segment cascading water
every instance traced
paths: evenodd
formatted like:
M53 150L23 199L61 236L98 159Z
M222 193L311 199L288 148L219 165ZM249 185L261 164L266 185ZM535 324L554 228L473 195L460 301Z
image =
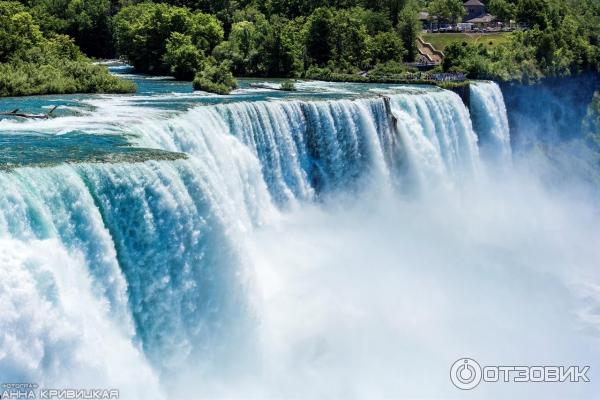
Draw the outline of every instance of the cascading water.
M151 396L159 389L155 375L134 343L135 332L127 299L127 282L120 270L114 244L90 193L80 175L71 167L64 166L50 169L24 169L0 175L0 265L2 276L0 308L2 312L0 319L1 342L0 374L5 382L21 382L30 381L48 385L70 385L76 380L84 385L116 385L123 388L124 393L137 397ZM114 369L113 365L124 365L128 368ZM134 383L138 378L144 385Z
M411 166L411 172L421 186L447 185L453 182L456 178L478 172L479 168L479 154L477 146L477 138L473 130L468 111L463 104L459 96L451 92L441 91L424 96L396 96L391 99L391 111L395 118L397 131L404 146L406 159Z
M330 192L338 188L348 188L365 175L385 176L388 172L382 156L382 149L378 135L387 134L388 126L382 100L345 101L303 102L271 102L243 103L194 109L175 120L156 121L150 120L136 128L142 139L141 144L185 152L201 158L211 150L198 145L197 141L206 141L205 136L224 133L238 140L259 162L263 177L272 197L279 206L297 200L312 200L316 193ZM205 135L188 135L194 129L201 129Z
M202 158L207 154L207 148L199 147L196 141L205 141L208 134L224 133L235 137L249 149L259 162L264 180L276 204L283 205L296 200L312 200L316 194L349 189L364 182L365 176L370 181L387 182L393 175L400 186L407 172L448 181L477 172L479 161L476 137L469 118L469 113L458 96L450 92L441 91L418 95L408 94L372 99L303 102L299 101L241 103L194 109L175 119L162 121L148 120L134 128L141 145L183 152ZM201 128L203 135L188 133ZM387 111L386 100L391 104L391 115Z
M31 381L39 384L119 387L123 398L372 398L426 395L441 397L457 393L447 383L447 370L453 359L473 353L499 363L501 355L512 355L511 362L534 362L545 346L527 343L528 360L514 330L526 329L532 337L551 328L554 362L588 355L587 341L569 348L561 345L570 332L561 323L573 320L562 300L572 301L569 284L590 273L589 262L599 255L596 248L581 244L574 254L573 243L599 237L596 228L580 224L586 216L566 214L562 203L548 201L536 185L508 182L489 183L471 179L479 175L482 162L510 163L510 141L501 92L494 83L476 83L471 90L471 116L459 96L449 91L416 89L378 97L337 100L254 101L196 107L176 113L144 109L99 109L90 115L24 124L0 123L4 128L63 133L64 129L121 133L141 146L188 154L185 160L106 164L82 163L0 172L0 375L6 381ZM533 211L517 200L523 187L538 207ZM558 244L552 233L559 229L572 236ZM544 291L549 286L564 294L560 301ZM575 268L567 286L562 264ZM491 328L500 348L488 350ZM519 267L523 281L515 282L511 264ZM522 306L532 291L535 304ZM539 224L540 214L556 216ZM529 395L546 388L528 388ZM514 395L510 388L499 395Z
M510 163L512 153L509 132L509 126L506 109L502 93L498 85L493 82L477 82L470 85L471 113L473 117L473 123L477 132L479 133L480 147L484 159L505 166Z

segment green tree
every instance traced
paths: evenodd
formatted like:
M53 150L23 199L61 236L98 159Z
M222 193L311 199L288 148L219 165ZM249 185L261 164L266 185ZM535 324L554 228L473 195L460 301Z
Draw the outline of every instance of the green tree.
M228 60L232 62L232 67L236 74L245 75L254 75L257 71L257 66L255 65L259 51L259 44L262 40L263 36L252 21L241 21L233 24L228 41L222 43L216 47L213 53L219 62Z
M271 19L257 56L263 62L259 64L261 73L267 76L283 77L296 76L300 75L302 68L302 57L300 24L293 21L289 21L273 15Z
M490 0L488 7L489 12L497 17L499 21L507 22L516 19L516 8L515 4L511 3L506 0Z
M46 34L55 33L66 34L74 38L79 47L87 54L100 57L110 57L114 51L109 25L109 21L114 4L109 0L28 0L24 2L30 7L32 14L39 23L42 29Z
M171 6L164 4L142 3L124 7L114 18L114 32L117 48L120 54L126 56L135 68L139 71L152 74L165 74L171 72L171 66L165 62L165 55L167 51L167 44L173 33L178 33L189 36L194 46L201 52L208 54L223 38L224 34L220 23L215 17L199 12L194 13L186 8ZM188 47L186 51L187 56L191 55Z
M400 12L404 9L407 3L407 0L385 0L384 3L387 7L392 25L394 27L398 26L399 20L399 16Z
M358 7L352 8L352 13L357 16L360 20L365 26L369 35L374 36L381 32L386 32L392 30L392 24L390 19L387 13L383 12L375 11Z
M301 30L303 26L303 18L291 21L275 15L269 20L255 8L248 8L235 13L233 17L234 22L228 40L217 46L213 52L214 57L220 62L231 61L233 70L237 75L256 76L298 76L302 71L302 44L303 38Z
M429 4L428 9L430 14L436 16L442 20L447 22L454 23L458 22L466 13L466 10L461 0L432 0Z
M349 71L358 68L363 68L368 64L370 56L369 51L370 38L364 25L356 15L350 10L335 10L327 8L321 8L316 10L307 20L304 32L305 36L305 43L308 65L327 66L331 69Z
M464 43L453 43L444 49L445 55L443 69L449 72L466 72L469 78L478 79L489 79L501 81L519 81L527 84L537 82L543 75L535 58L536 48L524 45L518 41L512 41L491 50L481 44L475 45Z
M325 66L332 56L332 46L331 41L333 14L331 10L327 8L319 8L309 16L306 25L305 42L306 52L309 64L315 64L319 66Z
M339 10L333 14L332 23L329 39L331 44L332 54L332 58L336 69L352 70L354 68L365 68L370 57L369 50L369 37L367 33L366 28L356 16L350 10Z
M70 37L55 34L48 38L43 36L39 27L32 16L23 5L16 2L0 1L0 96L14 96L58 93L97 92L128 92L135 91L135 84L110 75L106 67L93 64L82 53Z
M190 13L188 20L186 22L187 28L187 32L191 37L196 46L207 53L212 51L224 38L224 31L222 26L217 17L201 12Z
M110 56L113 52L113 46L111 46L111 34L109 28L109 21L111 8L111 4L110 0L70 0L65 11L65 17L67 25L67 29L63 32L74 38L76 43L88 54L96 56L105 57Z
M406 54L406 51L403 43L400 37L394 32L380 32L373 38L372 45L372 61L373 65L390 61L402 61Z
M559 10L548 0L518 0L516 4L516 15L519 22L525 23L532 27L538 26L541 29L546 29L552 24L552 20L556 17L555 13Z
M232 18L233 24L227 41L223 42L213 50L213 55L221 62L231 62L233 71L238 75L243 75L247 76L258 75L260 67L258 64L260 61L259 55L261 42L263 41L269 27L265 16L255 8L250 7L243 10L239 10L234 13Z
M276 15L290 19L300 16L306 16L312 14L316 9L326 7L338 9L345 9L357 6L362 2L359 0L266 0L262 5L262 9L267 15L271 16Z
M32 17L26 10L24 6L17 2L0 1L0 62L6 62L18 49L31 47L39 44L43 39L39 27L34 21Z
M409 61L414 61L418 53L416 44L419 33L422 31L422 26L420 21L418 20L416 3L413 3L403 9L399 16L399 23L397 28L404 44L404 48L406 49L406 55L405 59Z
M201 70L205 59L203 52L194 45L190 36L177 32L173 32L167 42L166 47L166 51L163 57L163 62L169 66L171 74L177 79L182 80L192 80L197 72Z

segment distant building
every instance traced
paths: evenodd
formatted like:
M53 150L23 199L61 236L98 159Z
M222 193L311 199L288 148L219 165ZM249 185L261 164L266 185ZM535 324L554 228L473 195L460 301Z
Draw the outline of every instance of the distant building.
M467 13L463 20L465 22L472 19L481 17L486 14L486 8L484 4L479 0L467 0L464 4L465 10L466 8Z
M465 22L472 24L474 26L481 28L493 27L497 25L496 21L496 17L490 14L485 14L479 17L473 18Z
M432 28L432 18L431 18L429 13L425 11L422 11L418 13L418 18L421 23L424 30L427 30Z
M460 23L450 27L445 23L439 23L441 22L435 15L431 15L426 11L422 11L418 13L418 18L422 25L423 30L430 30L435 32L440 31L454 30L459 31L470 31L475 29L500 28L504 25L499 23L494 15L489 14L484 3L479 0L468 0L464 2L464 6L466 13L464 17Z
M463 19L463 22L470 24L479 28L485 28L495 26L497 25L496 21L496 17L486 12L486 6L479 0L467 0L464 4L467 13Z

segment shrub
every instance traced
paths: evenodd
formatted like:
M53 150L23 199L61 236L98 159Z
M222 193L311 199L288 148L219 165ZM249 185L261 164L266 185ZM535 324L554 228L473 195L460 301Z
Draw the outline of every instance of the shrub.
M237 83L230 70L230 65L225 63L218 65L209 65L204 70L197 74L193 82L193 86L195 90L200 90L220 94L228 94L237 87Z
M332 74L332 71L328 68L320 68L316 66L312 65L314 66L309 67L305 74L305 77L309 79L329 80Z
M19 3L0 1L0 96L16 96L67 93L116 93L135 92L135 85L130 81L126 81L110 74L105 66L95 65L81 53L79 49L69 37L62 35L57 35L47 38L42 35L38 26L23 6Z
M135 85L130 81L123 80L110 74L105 66L95 65L88 62L59 60L48 64L24 63L20 62L0 64L0 96L18 96L67 93L128 93L135 92Z
M281 90L288 91L295 91L296 89L294 82L289 80L281 83L280 88Z
M396 75L405 74L407 71L406 65L401 62L393 61L387 61L389 62L381 63L377 64L370 72L369 70L369 76L377 76Z
M230 94L232 89L226 85L213 82L208 79L201 76L197 76L193 81L193 85L194 89L217 94L226 95Z

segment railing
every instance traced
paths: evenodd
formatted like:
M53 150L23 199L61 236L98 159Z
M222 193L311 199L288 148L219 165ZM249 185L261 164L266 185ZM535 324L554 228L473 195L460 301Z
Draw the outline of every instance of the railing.
M419 68L424 67L434 67L439 65L441 63L433 61L430 61L426 59L423 59L416 62L405 63L408 67L412 67Z
M378 75L378 78L383 81L387 80L390 81L416 81L422 82L426 81L439 82L462 82L467 80L466 74L462 73L433 73L435 74L420 72L414 73Z
M463 73L437 73L435 74L431 74L433 80L437 81L446 82L461 82L466 80L466 75Z
M419 44L423 47L428 49L431 53L431 54L436 56L442 60L443 60L445 56L443 52L436 49L431 43L427 42L426 42L420 37L418 37L417 40Z

